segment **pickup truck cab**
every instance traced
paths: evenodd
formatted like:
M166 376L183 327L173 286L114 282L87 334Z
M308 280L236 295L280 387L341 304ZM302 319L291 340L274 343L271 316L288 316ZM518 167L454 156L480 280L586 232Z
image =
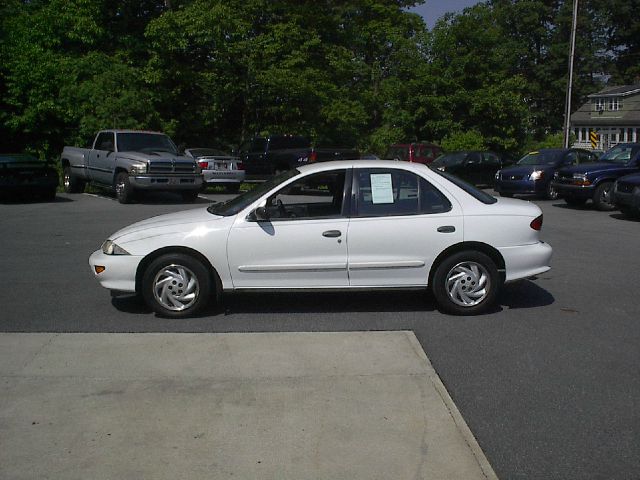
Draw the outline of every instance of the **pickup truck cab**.
M247 177L263 177L281 173L310 163L327 161L359 158L359 151L349 148L314 148L307 137L293 135L272 135L264 137L255 137L241 145L238 155L245 169Z
M81 193L87 183L114 190L119 203L131 203L138 191L172 191L180 193L186 201L195 201L204 180L195 159L180 155L175 145L167 135L157 132L126 130L104 130L97 133L91 148L64 147L61 158L64 190L69 193Z
M598 210L609 211L615 209L613 194L614 182L620 177L634 173L640 172L640 143L625 143L617 145L606 152L594 163L588 163L560 169L554 176L552 184L558 195L564 199L568 205L576 206L583 205L590 199Z

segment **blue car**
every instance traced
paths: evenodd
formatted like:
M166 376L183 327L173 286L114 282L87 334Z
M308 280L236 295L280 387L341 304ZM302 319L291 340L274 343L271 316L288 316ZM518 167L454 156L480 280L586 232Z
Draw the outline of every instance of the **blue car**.
M614 205L626 216L636 218L640 217L640 173L627 175L618 179L614 184L613 197Z
M552 184L552 180L556 171L563 167L596 161L597 157L594 153L581 149L571 148L569 149L542 149L528 153L513 166L499 170L496 174L495 185L494 189L502 196L511 197L516 194L533 194L550 199L556 199L558 195Z
M600 157L597 163L573 166L559 170L554 177L553 186L561 197L565 200L568 205L577 206L583 205L590 199L598 210L609 211L615 209L613 191L614 182L619 178L634 173L640 173L640 143L624 143L617 145L606 152Z

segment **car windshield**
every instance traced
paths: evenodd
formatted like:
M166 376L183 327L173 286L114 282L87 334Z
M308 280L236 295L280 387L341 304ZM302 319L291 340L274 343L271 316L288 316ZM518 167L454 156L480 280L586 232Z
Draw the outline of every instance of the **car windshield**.
M527 154L518 161L516 165L553 165L557 163L561 158L563 152L557 151L535 151Z
M497 199L491 195L464 181L458 177L447 172L435 169L431 170L436 173L445 178L475 198L479 201L486 204L492 204L497 202Z
M464 152L455 152L447 154L438 157L433 163L432 161L432 166L447 166L460 165L464 162L468 155L468 153Z
M145 133L134 132L130 133L118 133L117 138L118 146L118 150L122 152L126 151L145 152L167 152L173 154L177 154L177 149L176 147L168 136L161 134Z
M236 214L248 206L270 190L289 179L301 174L297 169L293 169L280 174L250 190L245 193L225 202L214 204L207 208L208 212L215 215L224 216L230 216Z
M602 162L622 164L626 163L637 154L638 150L640 150L640 146L634 145L619 145L614 147L603 154L598 160Z

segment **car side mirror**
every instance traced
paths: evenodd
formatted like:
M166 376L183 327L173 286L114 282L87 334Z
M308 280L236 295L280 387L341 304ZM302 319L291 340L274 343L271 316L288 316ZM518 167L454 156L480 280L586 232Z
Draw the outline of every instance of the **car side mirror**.
M264 221L268 221L270 218L269 214L265 206L261 206L259 207L258 207L253 211L249 214L248 219L250 221L259 222Z

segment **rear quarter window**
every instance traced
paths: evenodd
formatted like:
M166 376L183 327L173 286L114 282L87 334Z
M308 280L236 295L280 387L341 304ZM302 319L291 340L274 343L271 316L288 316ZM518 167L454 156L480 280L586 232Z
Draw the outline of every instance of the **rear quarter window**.
M445 172L439 170L433 169L432 171L441 176L445 178L454 184L479 201L485 204L493 204L497 202L497 199L491 195L485 192L466 182L455 176Z

